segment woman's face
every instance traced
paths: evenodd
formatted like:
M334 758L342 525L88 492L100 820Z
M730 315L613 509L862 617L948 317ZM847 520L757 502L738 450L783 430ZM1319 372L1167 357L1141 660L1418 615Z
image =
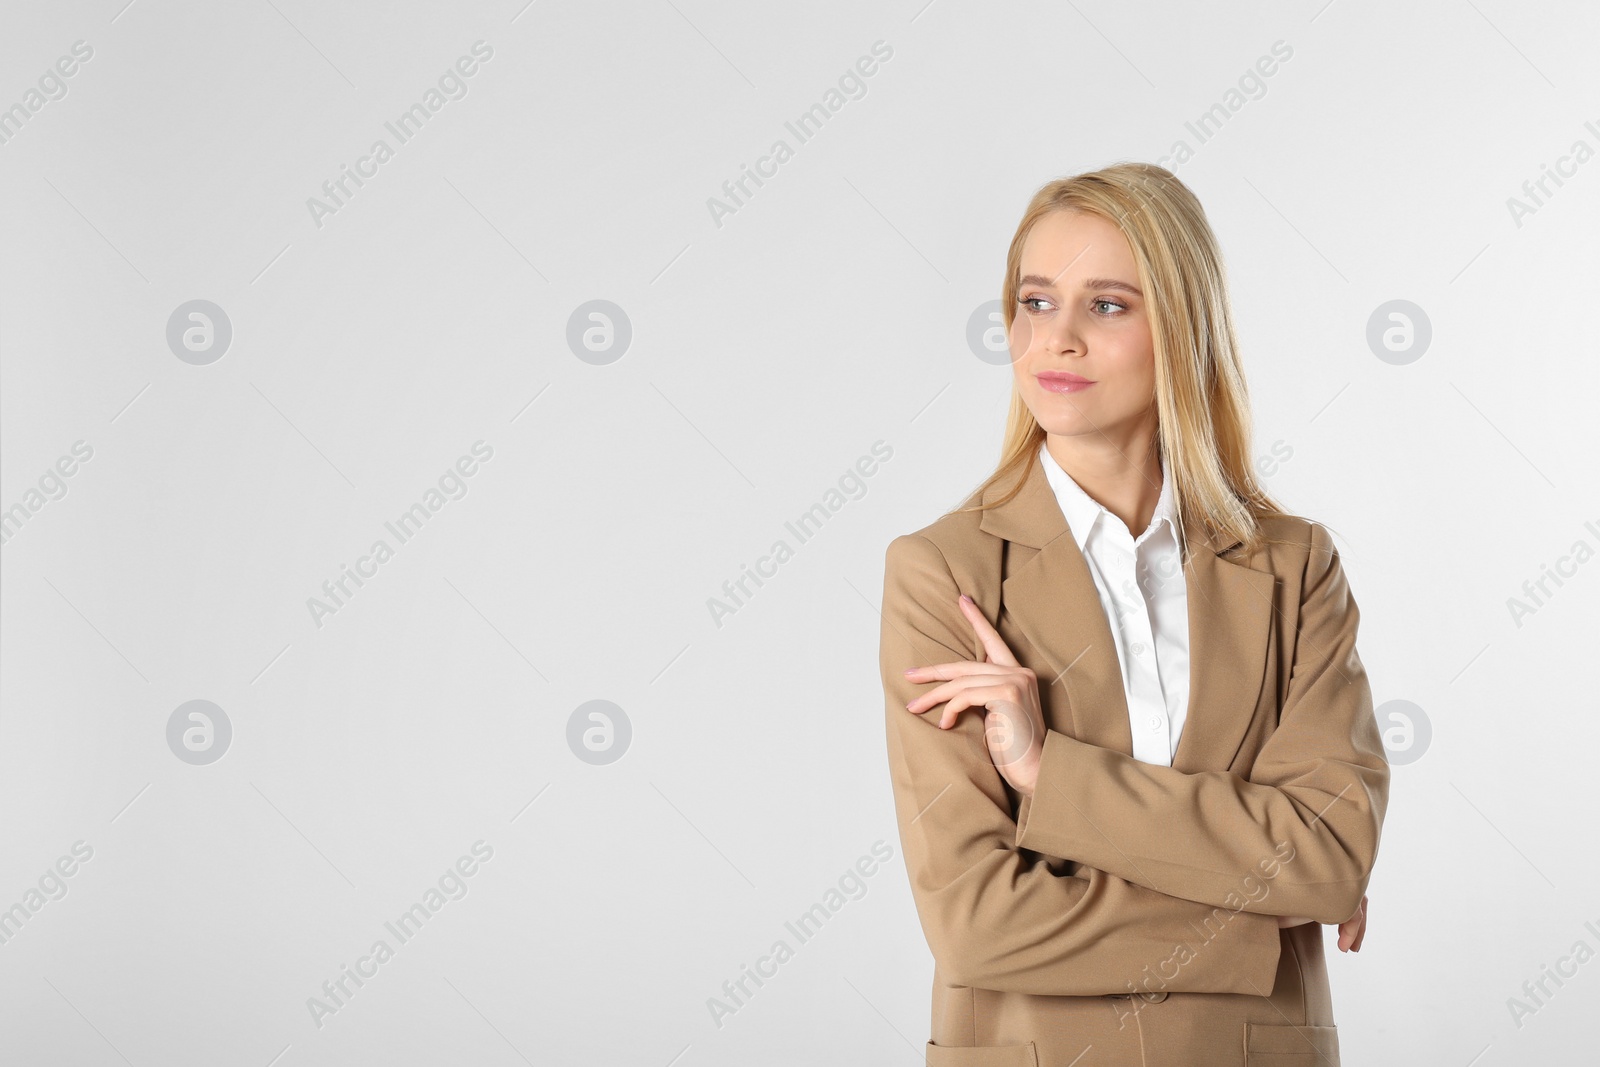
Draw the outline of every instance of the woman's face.
M1018 392L1037 421L1051 435L1102 434L1118 444L1155 428L1153 342L1144 299L1137 287L1138 276L1131 248L1115 225L1097 216L1057 209L1041 218L1026 237L1021 257L1018 308L1008 337Z

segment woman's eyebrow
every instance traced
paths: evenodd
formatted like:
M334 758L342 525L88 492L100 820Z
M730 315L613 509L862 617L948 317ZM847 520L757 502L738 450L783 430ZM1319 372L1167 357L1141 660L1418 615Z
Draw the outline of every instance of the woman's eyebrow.
M1089 278L1082 283L1082 289L1107 289L1125 291L1142 298L1142 292L1136 287L1130 284L1116 279L1102 278ZM1022 277L1019 281L1019 286L1033 285L1045 288L1055 288L1055 281L1041 275L1031 274Z

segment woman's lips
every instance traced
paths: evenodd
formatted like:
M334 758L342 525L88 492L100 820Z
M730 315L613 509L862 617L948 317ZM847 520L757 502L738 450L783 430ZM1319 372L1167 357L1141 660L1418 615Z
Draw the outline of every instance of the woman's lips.
M1040 374L1035 376L1040 386L1047 391L1064 394L1080 392L1096 383L1076 375L1064 374Z

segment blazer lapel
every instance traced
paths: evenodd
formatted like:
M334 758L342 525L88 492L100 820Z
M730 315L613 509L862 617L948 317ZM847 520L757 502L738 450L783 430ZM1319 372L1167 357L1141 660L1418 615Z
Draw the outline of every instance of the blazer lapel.
M1189 773L1230 768L1257 710L1269 655L1276 576L1269 571L1255 570L1223 554L1238 546L1236 539L1219 551L1215 540L1191 540L1192 556L1184 565L1190 633L1190 693L1186 720L1173 763L1175 769Z
M1001 584L1003 611L996 625L1005 639L1014 626L1042 656L1046 669L1039 669L1041 687L1056 695L1050 706L1067 709L1076 739L1132 757L1132 738L1122 674L1109 624L1092 576L1036 456L1021 489L1010 501L984 510L979 529L1011 542L1012 568ZM1190 676L1187 716L1172 766L1186 772L1229 769L1250 724L1258 703L1269 647L1275 575L1251 569L1223 555L1238 545L1236 540L1222 546L1202 533L1190 532L1184 568L1189 620ZM1004 494L993 487L984 496L985 503Z

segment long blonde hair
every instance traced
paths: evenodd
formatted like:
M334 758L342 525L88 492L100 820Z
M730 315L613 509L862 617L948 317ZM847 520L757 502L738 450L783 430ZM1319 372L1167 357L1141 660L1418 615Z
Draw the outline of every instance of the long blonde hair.
M1266 540L1259 520L1286 513L1259 483L1252 468L1248 392L1238 351L1219 246L1197 198L1173 173L1155 164L1127 162L1047 183L1032 198L1018 226L1008 253L1000 306L1008 337L1017 312L1021 255L1026 238L1039 220L1053 211L1075 211L1100 216L1119 228L1130 244L1137 266L1139 286L1146 298L1154 351L1157 441L1166 470L1172 476L1181 532L1205 528L1225 542L1242 541L1248 553ZM1026 480L1046 435L1014 386L998 468L975 490L981 502L957 511L983 510L1013 498ZM1016 483L1002 496L983 505L980 495L1008 477Z

